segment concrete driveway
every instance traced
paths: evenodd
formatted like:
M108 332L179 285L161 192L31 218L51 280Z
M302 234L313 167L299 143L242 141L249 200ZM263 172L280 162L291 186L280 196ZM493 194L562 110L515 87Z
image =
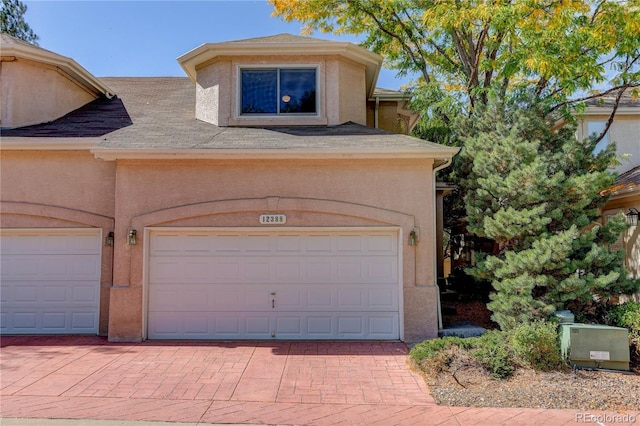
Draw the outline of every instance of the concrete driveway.
M33 337L2 336L0 357L1 391L0 418L126 420L180 422L200 424L217 423L248 424L306 424L313 425L362 424L370 425L487 424L572 424L575 420L575 412L565 410L477 409L438 406L430 396L422 377L409 368L407 346L398 342L149 342L130 344L109 343L101 337Z

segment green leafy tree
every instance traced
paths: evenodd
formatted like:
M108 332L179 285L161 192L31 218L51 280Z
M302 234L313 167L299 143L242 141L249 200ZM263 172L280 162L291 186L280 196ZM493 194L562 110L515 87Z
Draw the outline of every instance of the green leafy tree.
M340 34L349 33L365 36L362 45L384 56L386 67L398 70L400 75L410 74L419 76L408 89L412 93L412 107L422 115L414 132L414 136L449 145L461 146L457 128L453 124L458 116L468 116L477 107L486 104L490 92L499 93L503 99L512 101L525 96L533 99L545 115L570 121L583 102L614 93L616 101L606 126L599 138L604 137L612 122L621 96L626 93L636 98L640 93L640 0L617 1L597 0L560 1L554 0L470 1L448 0L268 0L274 7L274 15L289 21L299 21L305 24L303 32L318 30ZM463 202L464 191L462 187L445 198L445 229L451 230L459 225L466 214ZM460 161L454 159L454 167L439 171L440 179L447 180Z
M8 34L17 38L28 42L37 46L38 37L25 20L24 16L27 10L27 6L19 0L2 0L2 5L0 11L0 32Z
M575 127L566 126L554 131L542 112L534 105L517 104L509 106L492 99L461 124L463 145L460 156L467 169L458 171L462 176L461 182L467 190L465 200L469 230L478 236L490 239L496 243L492 253L480 253L476 266L470 270L474 276L491 281L495 291L488 306L493 312L493 319L504 329L511 329L521 324L552 315L555 310L567 308L578 311L596 299L635 291L638 287L638 280L629 280L623 266L623 252L610 251L608 247L626 226L622 217L603 225L599 221L600 209L607 200L598 193L612 184L615 176L607 170L615 154L615 146L593 155L596 138L582 143L575 138Z
M438 126L449 123L460 113L468 114L475 106L486 103L488 91L497 88L507 97L527 92L546 105L549 111L561 110L568 114L572 105L590 98L640 86L640 0L617 1L597 0L568 1L546 0L484 1L432 0L270 0L274 7L274 14L288 21L296 20L305 23L305 31L320 30L329 32L364 34L363 45L384 56L386 65L403 73L411 72L420 76L414 87L416 102L426 122ZM604 83L608 88L600 93L580 94Z
M593 147L608 131L623 93L638 97L640 84L640 0L616 1L596 0L568 1L546 0L481 1L435 0L270 0L276 16L305 23L305 32L316 30L365 35L362 45L382 55L388 67L420 76L411 87L414 109L421 112L421 120L414 132L415 136L465 148L446 173L452 173L460 189L446 199L445 227L452 227L461 217L468 216L468 231L489 242L495 241L496 251L481 256L474 275L491 281L496 291L490 304L495 320L504 328L548 316L553 310L568 307L579 310L595 298L633 290L635 284L626 280L620 253L609 252L607 247L625 227L621 222L598 225L599 209L607 200L598 193L610 186L615 177L606 169L614 159L613 147L593 157ZM583 143L574 139L573 115L586 100L614 94L616 101L602 135ZM559 123L567 123L564 128L553 131Z

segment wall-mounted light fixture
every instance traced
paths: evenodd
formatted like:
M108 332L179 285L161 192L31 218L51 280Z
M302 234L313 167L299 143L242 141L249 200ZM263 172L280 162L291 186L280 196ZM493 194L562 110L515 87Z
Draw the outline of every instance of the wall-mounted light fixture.
M630 208L628 212L626 214L627 224L630 226L637 226L640 213L636 208Z
M129 245L136 245L137 243L137 231L134 229L130 229L128 235L128 240L127 240Z
M105 240L105 245L108 246L113 247L114 245L114 232L109 232Z
M418 227L414 227L410 232L409 235L408 244L411 246L417 246L417 244L420 240L420 230Z

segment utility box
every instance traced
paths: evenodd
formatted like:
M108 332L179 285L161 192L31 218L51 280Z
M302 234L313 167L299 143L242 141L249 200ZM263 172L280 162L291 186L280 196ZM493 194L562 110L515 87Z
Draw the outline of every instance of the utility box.
M560 324L573 324L575 319L574 314L570 312L572 311L566 310L560 310L562 311L557 311L555 312L555 316L558 320Z
M560 342L562 355L573 366L585 368L597 368L629 371L630 354L628 335L628 329L603 325L581 324L560 324Z

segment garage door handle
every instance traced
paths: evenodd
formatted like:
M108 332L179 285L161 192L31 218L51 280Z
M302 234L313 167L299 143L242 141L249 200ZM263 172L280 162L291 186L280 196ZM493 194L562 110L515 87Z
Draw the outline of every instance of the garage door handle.
M275 292L270 294L271 295L272 309L275 309L275 298L276 294Z

